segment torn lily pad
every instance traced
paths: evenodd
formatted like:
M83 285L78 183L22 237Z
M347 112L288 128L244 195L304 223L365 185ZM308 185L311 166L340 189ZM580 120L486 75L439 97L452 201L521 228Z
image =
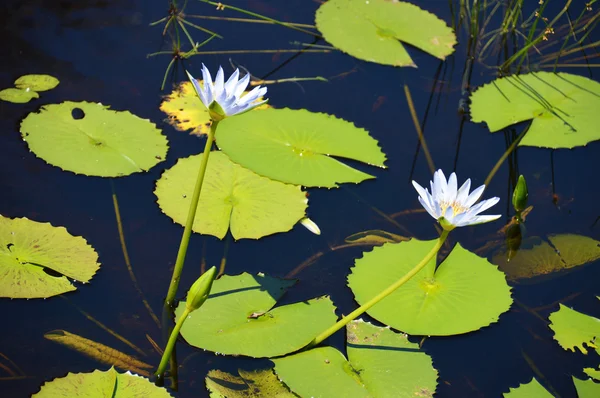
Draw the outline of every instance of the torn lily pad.
M326 40L337 48L359 59L394 66L415 66L403 43L416 47L442 60L452 53L457 40L453 31L443 20L411 3L398 1L380 0L327 0L316 12L316 24Z
M286 184L263 177L234 163L223 152L213 151L209 158L206 174L193 226L195 232L212 235L222 239L230 228L234 239L252 238L258 239L264 236L289 230L304 217L308 201L305 193L297 186ZM185 225L197 174L203 154L181 159L172 168L165 171L157 183L155 192L161 210L179 224Z
M503 273L485 259L470 252L457 244L443 262L436 268L435 258L419 272L402 286L367 311L370 316L387 325L412 335L443 336L470 332L497 322L500 315L509 310L512 300L510 290ZM422 260L435 244L436 240L424 241L413 239L409 241L397 243L387 243L368 252L356 261L351 273L348 277L348 285L352 290L358 303L363 304L406 274Z
M600 335L600 319L584 314L560 304L559 310L552 313L549 317L551 323L549 326L554 332L554 338L560 345L563 349L574 351L576 346L583 354L587 354L587 348L583 345L585 344L594 349L600 354L600 350L597 346Z
M526 74L499 78L490 83L479 88L471 96L471 116L473 122L485 122L492 133L522 121L532 120L531 126L519 144L521 146L532 146L550 148L573 148L600 139L600 131L597 127L600 122L600 83L588 78L567 73L534 72Z
M350 322L346 327L348 360L334 347L320 347L272 360L275 364L275 370L278 376L294 392L302 397L432 397L436 389L438 375L430 357L419 349L418 344L409 342L406 335L393 332L388 328L381 328L359 320Z
M99 103L79 102L66 101L62 103L43 106L39 113L30 113L21 123L22 138L27 142L32 152L50 164L78 174L106 177L118 177L148 170L165 159L168 147L167 141L155 124L146 119L140 118L127 111L115 111Z
M21 298L46 298L77 289L69 279L84 283L89 282L100 266L97 253L83 238L70 235L64 227L55 227L48 223L40 223L24 218L11 219L0 216L0 297Z
M32 398L80 397L109 398L131 398L135 397L154 398L172 398L172 395L168 393L166 389L158 387L147 379L129 372L123 373L117 372L113 367L106 371L96 370L90 373L70 373L66 376L62 378L58 378L44 384L39 392L32 395Z
M273 308L284 293L296 281L273 278L262 274L254 275L244 273L236 276L225 275L214 281L210 296L200 308L189 315L181 330L181 334L186 341L193 346L222 354L233 355L243 355L253 357L270 357L282 355L298 350L308 344L317 334L336 322L335 307L327 296ZM180 317L185 308L185 301L176 308L176 317Z
M335 158L347 158L383 168L386 158L376 140L372 138L366 130L357 127L352 123L327 114L310 112L306 110L278 109L267 109L259 112L249 112L225 119L219 123L216 139L218 146L235 162L263 176L279 181L292 184L313 187L337 187L338 183L357 183L375 177L340 162Z

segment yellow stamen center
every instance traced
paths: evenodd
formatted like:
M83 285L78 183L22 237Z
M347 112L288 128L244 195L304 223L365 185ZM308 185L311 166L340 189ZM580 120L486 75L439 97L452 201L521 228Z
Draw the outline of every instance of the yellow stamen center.
M461 214L465 212L470 208L463 205L463 204L456 201L451 202L447 202L443 201L444 202L440 202L441 212L442 216L444 216L448 207L452 208L453 213L453 217L454 217L459 214Z

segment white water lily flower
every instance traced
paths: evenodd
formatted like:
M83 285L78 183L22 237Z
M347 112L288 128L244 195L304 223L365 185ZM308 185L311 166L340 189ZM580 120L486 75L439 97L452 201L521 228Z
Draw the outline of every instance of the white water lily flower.
M248 111L266 102L266 100L262 101L256 101L261 97L265 95L267 91L266 87L258 86L248 93L242 96L250 81L250 74L246 74L242 79L239 79L239 69L235 70L228 80L224 83L224 73L222 67L219 67L214 83L209 71L203 63L202 67L203 83L202 85L187 72L189 78L202 102L208 110L213 120L220 120L227 116L231 116Z
M412 183L419 195L419 201L428 213L434 218L439 221L442 227L448 231L458 227L486 223L498 219L501 215L477 215L495 205L500 200L497 196L475 204L481 196L485 188L485 184L479 187L469 194L471 180L467 179L460 189L457 189L457 177L453 172L447 182L443 170L439 170L434 173L433 181L430 181L431 193L413 180Z

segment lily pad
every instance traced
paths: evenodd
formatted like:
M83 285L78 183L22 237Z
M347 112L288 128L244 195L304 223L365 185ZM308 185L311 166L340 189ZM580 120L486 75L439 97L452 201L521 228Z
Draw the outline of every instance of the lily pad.
M538 379L533 378L531 382L519 385L519 387L515 388L510 388L510 392L503 394L503 398L553 398L553 395L546 390L537 380Z
M600 259L600 242L585 236L573 234L548 235L549 243L537 237L528 238L522 243L522 247L509 262L506 251L500 251L493 256L492 261L506 274L508 279L514 281L522 281L536 277L549 275L574 268Z
M106 371L95 370L90 373L69 373L66 377L54 379L52 382L46 382L38 393L32 395L32 398L81 397L92 398L135 398L139 397L150 398L168 398L173 397L163 388L157 387L147 379L130 373L118 373L113 367Z
M306 195L300 187L286 184L263 177L234 163L223 152L213 151L209 158L198 209L193 226L195 232L212 235L222 239L230 228L234 239L250 238L257 239L267 235L290 230L304 216L308 201ZM165 172L158 181L155 192L161 210L179 224L185 225L197 174L203 154L180 159L175 166Z
M178 130L183 131L191 130L190 133L196 135L201 135L208 134L211 124L210 116L207 109L200 100L191 82L185 81L175 88L173 92L165 97L159 108L168 115L168 122ZM267 103L254 108L255 110L266 109L270 107ZM263 101L262 96L256 101ZM201 80L199 84L203 84Z
M527 74L500 78L480 88L471 95L471 114L473 122L486 122L489 129L493 132L522 121L533 120L529 130L520 142L519 146L531 146L553 148L573 148L600 139L600 131L597 127L600 122L598 110L600 106L600 83L584 77L566 73L535 72Z
M406 237L382 230L368 230L366 231L362 231L351 235L345 238L345 243L352 245L368 245L379 246L385 243L397 243L403 241L407 241L411 238Z
M234 355L244 355L252 357L270 357L282 355L295 351L305 346L319 333L336 322L335 309L329 297L322 297L301 302L273 308L278 300L295 281L274 278L259 274L255 276L245 273L237 276L224 276L214 282L209 298L200 308L189 315L181 330L181 334L188 343L196 347L223 354ZM185 309L185 301L176 308L176 316L179 317Z
M0 216L0 297L21 298L46 298L77 289L69 280L70 279L85 283L90 280L99 268L98 255L90 245L83 238L70 235L64 227L55 227L48 223L40 223L24 218L11 219Z
M430 13L412 4L406 2L382 0L329 0L320 6L316 14L316 24L326 40L337 48L359 59L382 64L398 66L416 66L401 42L414 46L442 60L454 51L453 47L456 43L456 36L446 23Z
M554 338L560 345L563 349L574 351L576 346L583 354L587 354L587 350L584 344L595 349L600 355L600 350L597 346L597 339L600 338L600 319L584 314L560 304L559 310L553 313L548 317L551 322L549 326L554 332Z
M206 380L207 389L209 389L211 398L259 398L263 397L278 398L293 398L297 396L284 386L271 369L264 369L249 371L238 368L238 375L234 375L229 373L218 370L213 370L209 371Z
M573 377L573 381L577 391L578 398L595 398L600 396L600 384L595 382L591 379L585 380L581 380Z
M54 88L59 84L59 80L51 75L43 74L30 74L19 77L14 83L17 88L25 90L32 90L37 92L50 90Z
M338 183L351 182L356 183L375 177L352 168L336 160L333 156L356 160L384 168L385 156L379 147L377 141L370 137L367 131L357 127L351 123L327 114L310 112L306 110L276 109L268 109L260 112L250 112L225 119L219 124L216 134L217 144L233 161L271 179L293 184L314 187L336 187Z
M26 103L35 98L39 98L39 94L37 92L30 90L24 90L16 88L8 88L0 91L0 100L15 103Z
M148 170L165 159L168 147L167 141L156 126L147 119L142 119L126 111L114 111L99 103L77 102L66 101L60 104L45 105L39 113L30 113L21 123L22 138L29 144L30 150L50 164L78 174L106 177L117 177Z
M468 251L458 243L437 269L434 259L406 283L369 310L368 314L386 325L413 335L454 335L476 330L497 321L500 315L508 310L512 302L510 288L507 284L503 273L486 260ZM434 245L435 241L424 241L412 240L395 244L389 243L375 248L356 261L348 278L348 283L353 292L358 303L363 304L406 274L420 262Z
M273 359L276 373L294 392L303 397L432 397L436 390L438 373L433 367L431 358L419 349L418 344L409 342L406 335L394 333L388 328L382 328L360 321L352 321L347 327L347 349L348 361L337 349L330 347L320 347L281 358Z

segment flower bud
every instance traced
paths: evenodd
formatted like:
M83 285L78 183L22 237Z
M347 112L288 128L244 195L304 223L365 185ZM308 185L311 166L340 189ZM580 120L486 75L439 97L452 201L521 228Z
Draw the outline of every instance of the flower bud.
M528 196L528 191L526 182L524 176L520 175L516 186L513 193L512 203L514 208L516 212L520 212L524 210L527 206Z
M321 234L321 231L318 225L308 217L304 217L304 218L300 220L300 223L307 229L314 234L319 235Z
M201 307L208 297L210 293L212 287L213 281L216 275L216 267L213 266L199 277L193 284L188 292L187 296L186 307L190 312L195 310Z

